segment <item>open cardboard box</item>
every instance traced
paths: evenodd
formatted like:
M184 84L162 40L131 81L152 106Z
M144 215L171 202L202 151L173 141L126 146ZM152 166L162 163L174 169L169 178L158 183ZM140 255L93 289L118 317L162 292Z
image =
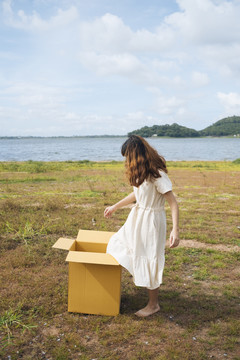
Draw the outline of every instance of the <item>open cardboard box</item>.
M68 300L68 311L91 314L111 315L115 315L119 314L121 293L121 266L110 254L106 254L107 245L109 240L114 233L109 232L86 230L80 230L76 240L72 239L60 238L52 247L69 251L66 260L69 264Z

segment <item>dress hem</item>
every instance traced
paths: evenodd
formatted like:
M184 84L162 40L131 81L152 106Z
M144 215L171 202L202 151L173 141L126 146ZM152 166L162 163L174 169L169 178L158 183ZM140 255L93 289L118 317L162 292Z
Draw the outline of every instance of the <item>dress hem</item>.
M133 277L133 281L135 285L136 286L140 287L144 287L148 289L149 290L154 290L158 288L159 288L162 283L162 273L161 276L161 280L157 285L151 286L150 286L149 282L147 285L139 282L135 280L135 278L133 270L131 264L130 266L131 260L130 262L131 257L126 255L126 257L124 258L112 252L107 251L107 253L113 256L119 264L125 268ZM129 260L126 261L126 258ZM162 272L163 274L163 269Z

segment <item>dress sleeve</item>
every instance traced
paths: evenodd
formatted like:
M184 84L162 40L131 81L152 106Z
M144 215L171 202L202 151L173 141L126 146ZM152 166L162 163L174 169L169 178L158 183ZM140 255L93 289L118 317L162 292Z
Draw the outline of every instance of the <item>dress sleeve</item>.
M155 180L155 185L159 193L164 194L168 192L168 191L172 191L172 184L168 176L165 172L161 171L160 172L161 177L160 177Z

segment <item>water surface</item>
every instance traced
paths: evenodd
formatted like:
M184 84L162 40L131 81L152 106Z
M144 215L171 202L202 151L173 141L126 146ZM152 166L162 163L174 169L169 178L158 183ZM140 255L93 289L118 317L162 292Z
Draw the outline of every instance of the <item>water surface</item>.
M0 139L0 161L24 161L28 160L41 161L65 161L70 160L74 161L79 160L104 161L119 160L123 160L120 152L122 143L128 138L123 137L79 138L69 137L71 138L30 138ZM234 160L240 157L240 138L225 138L148 138L149 143L156 148L158 152L164 156L168 160Z

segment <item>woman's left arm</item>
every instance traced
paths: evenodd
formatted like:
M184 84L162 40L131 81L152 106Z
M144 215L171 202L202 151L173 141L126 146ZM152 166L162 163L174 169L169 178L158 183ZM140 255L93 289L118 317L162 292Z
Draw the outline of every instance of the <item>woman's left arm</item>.
M178 247L180 239L179 238L179 209L178 204L174 195L172 191L170 191L166 193L165 192L164 196L167 201L168 202L171 209L173 226L170 236L170 248Z

